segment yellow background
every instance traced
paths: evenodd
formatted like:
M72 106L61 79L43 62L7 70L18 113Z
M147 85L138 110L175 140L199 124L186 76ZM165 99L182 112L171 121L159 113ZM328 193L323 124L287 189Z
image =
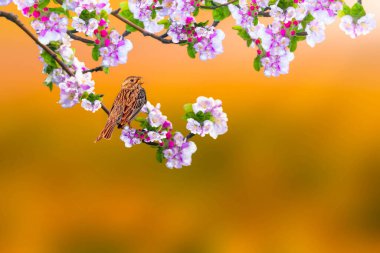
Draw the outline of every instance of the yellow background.
M313 49L302 43L296 53L296 59L291 64L290 74L279 78L268 78L254 71L252 65L256 50L249 49L230 27L234 24L231 18L219 25L226 32L225 53L210 61L191 60L184 48L174 45L165 45L136 33L129 36L134 45L127 64L112 69L109 75L95 72L96 92L106 94L104 103L110 106L124 78L129 75L144 76L148 99L153 103L161 102L163 111L180 131L185 131L182 105L202 95L220 98L229 117L229 132L217 139L194 137L198 147L192 166L177 170L170 170L155 161L154 150L143 145L127 150L115 132L112 141L93 142L105 123L105 113L92 114L80 108L62 109L57 103L59 96L57 88L52 92L42 85L44 77L36 46L19 28L4 19L0 19L0 124L0 253L117 253L121 252L146 253L251 253L380 252L380 28L367 36L352 40L339 30L336 23L328 27L326 41ZM91 67L98 66L90 58L90 49L76 42L77 54ZM380 2L364 0L366 10L380 16ZM112 18L112 25L122 30L124 25ZM15 11L10 6L1 9Z

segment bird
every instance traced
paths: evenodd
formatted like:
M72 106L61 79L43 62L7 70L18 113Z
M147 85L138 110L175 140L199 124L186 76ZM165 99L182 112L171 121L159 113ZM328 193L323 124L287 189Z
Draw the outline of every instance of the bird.
M142 77L138 76L128 76L124 81L121 86L121 90L116 97L110 110L108 118L104 128L100 133L95 142L95 143L103 139L110 139L113 131L116 125L120 128L124 128L127 123L129 127L131 122L141 110L147 101L146 93L144 89L141 85L144 83Z

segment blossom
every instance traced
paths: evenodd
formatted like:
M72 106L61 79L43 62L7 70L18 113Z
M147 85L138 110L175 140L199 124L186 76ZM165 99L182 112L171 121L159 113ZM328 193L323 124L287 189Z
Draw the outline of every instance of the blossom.
M192 107L195 114L199 112L200 111L204 113L212 110L215 104L215 100L212 98L211 97L209 98L202 96L201 96L197 98L196 103L193 104Z
M147 134L148 138L149 138L149 142L161 142L162 140L166 138L166 133L167 133L166 131L160 132L153 131L149 131Z
M280 75L281 74L288 74L290 62L294 59L294 55L295 54L291 53L288 49L284 51L284 54L280 55L272 55L264 57L261 59L261 63L264 68L264 74L269 77L272 76L276 77Z
M82 99L82 104L81 102L82 109L83 107L86 111L90 111L94 113L95 112L101 108L101 102L98 100L94 100L96 101L92 102L86 99Z
M130 126L125 126L120 137L121 140L125 143L125 147L129 148L142 142L140 138L139 137L137 130L129 127Z
M18 10L22 11L26 8L30 7L36 3L36 1L34 0L13 0L13 2L17 5L18 9ZM7 2L7 0L4 1Z
M0 0L0 6L4 6L9 4L13 1L11 0Z
M127 56L130 50L132 50L133 46L130 40L126 39L123 38L116 30L112 30L109 35L110 40L107 41L109 41L109 45L105 45L99 49L100 54L103 59L102 60L102 65L106 67L115 66L119 64L123 64L127 62Z
M227 122L228 122L227 114L223 112L222 106L222 102L218 99L208 98L201 96L197 98L196 103L192 104L193 111L196 115L200 112L206 115L210 115L203 120L204 121L199 121L194 118L188 118L186 127L191 133L199 135L202 137L209 134L212 138L216 139L218 135L225 134L228 130Z
M206 60L215 58L216 55L223 53L223 48L222 41L225 37L225 35L223 31L219 30L217 30L213 27L207 27L205 28L201 27L197 27L195 30L196 41L197 41L194 45L195 50L200 54L200 59L202 60Z
M341 30L342 30L348 35L352 38L355 38L361 35L366 35L373 30L376 26L376 22L373 14L367 14L359 19L355 22L352 16L348 15L344 16L341 18L341 22L339 26Z
M65 2L64 0L64 5L70 10L75 11L79 16L83 10L87 10L90 12L95 11L98 15L103 9L106 13L110 13L112 10L110 6L109 0L66 0Z
M173 168L177 168L178 169L184 167L182 166L187 166L191 165L192 159L192 155L196 152L197 148L194 142L186 140L181 133L177 132L173 137L172 146L167 148L163 151L164 158L168 161L166 161L166 166L171 169Z
M305 0L305 5L306 5L313 16L320 21L326 24L330 24L334 21L336 17L338 12L343 8L343 3L342 5L341 1L335 0Z
M320 43L324 41L325 39L325 24L322 22L318 20L313 20L307 25L305 31L306 29L307 34L306 39L308 45L312 47L313 47L318 43Z
M38 38L40 42L46 45L53 41L61 41L66 34L67 30L68 19L65 17L60 17L57 13L51 12L50 15L44 24L41 24L41 22L37 21L32 24L32 27L36 29L36 31L39 36Z

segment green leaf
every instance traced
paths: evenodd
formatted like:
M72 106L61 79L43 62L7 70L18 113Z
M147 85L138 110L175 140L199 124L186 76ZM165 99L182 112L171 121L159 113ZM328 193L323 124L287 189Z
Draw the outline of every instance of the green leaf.
M79 17L81 19L87 22L89 19L97 17L96 16L96 12L94 11L90 12L86 9L84 9L81 13Z
M128 9L126 9L122 11L121 10L120 15L123 17L127 19L138 26L143 28L144 26L144 24L139 20L135 19L133 13ZM133 32L137 30L133 27L127 24L126 26L126 30L129 32Z
M231 14L228 7L227 6L224 6L217 8L213 10L212 14L215 21L221 21L230 16Z
M122 11L125 10L129 10L128 2L126 1L122 2L120 2L120 5L119 5Z
M108 67L103 67L103 70L105 74L109 74L110 70L110 68Z
M40 2L39 0L38 7L41 8L45 8L50 2L50 0L41 0Z
M84 92L81 97L80 99L83 100L81 99L86 99L88 97L89 93L88 92Z
M100 14L100 18L106 20L108 20L108 13L104 10L102 10Z
M254 65L254 69L257 71L260 71L261 67L261 56L258 55L255 59L254 62L253 67Z
M187 52L189 56L189 57L194 59L196 56L196 51L193 45L194 44L188 44L187 48Z
M41 54L41 56L44 60L44 62L50 66L54 67L52 68L57 68L58 66L54 58L49 54L45 51L44 50Z
M345 3L343 3L343 7L342 10L339 11L338 16L341 17L345 16L346 15L351 15L351 8Z
M165 26L163 27L166 29L168 29L170 27L171 23L171 21L167 19L162 19L164 20L161 20L157 23Z
M48 87L51 92L53 89L53 84L50 80L49 82L45 81L44 80L44 85Z
M246 40L251 40L251 37L250 36L244 28L240 26L234 26L233 29L238 31L238 34L242 39L248 41Z
M259 20L257 16L255 16L253 22L255 26L257 26L259 22Z
M141 117L137 117L136 116L135 121L142 123L146 121L146 118Z
M358 3L355 3L351 9L350 14L355 20L357 20L366 15L366 13L362 5L363 4L361 4L357 2Z
M193 13L193 15L194 17L198 15L199 13L200 8L198 7L196 7Z
M297 48L297 44L298 40L297 37L292 37L290 41L289 46L290 52L294 52Z
M191 103L187 103L189 104L186 104L183 106L184 110L186 113L191 112L193 112L193 108Z
M88 96L84 98L93 103L94 102L97 100L101 101L103 96L102 94L97 94L91 93L87 95ZM81 98L82 99L84 99L83 94Z
M154 8L151 13L151 18L154 19L156 18L157 14L156 10Z
M310 22L314 20L314 17L309 13L303 20L301 23L303 28L306 28L306 25L310 23Z
M95 45L92 50L92 58L96 61L98 61L100 55L99 46L97 45Z
M194 112L188 112L185 114L185 118L187 119L192 118L196 118L196 116Z
M164 158L163 149L162 147L159 147L156 152L156 160L160 163L162 163Z
M63 14L67 16L68 14L68 13L64 8L60 7L56 8L49 8L50 11L58 14Z

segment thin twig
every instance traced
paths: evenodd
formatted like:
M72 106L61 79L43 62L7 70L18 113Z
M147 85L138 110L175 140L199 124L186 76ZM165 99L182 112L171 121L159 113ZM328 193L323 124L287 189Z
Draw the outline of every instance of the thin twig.
M99 66L91 69L84 70L83 73L95 72L102 71L103 70L103 66Z
M0 11L0 17L3 17L7 19L15 24L21 29L39 46L51 56L62 68L68 75L73 76L74 76L74 74L66 64L58 58L58 56L55 52L45 45L40 42L36 36L27 29L23 23L19 20L17 16L11 13ZM103 111L109 115L109 111L102 103L102 107Z
M121 35L124 37L125 37L131 34L131 32L127 31L123 31L125 32Z
M165 44L171 44L174 43L170 40L165 39L153 33L147 31L142 28L129 20L123 17L119 14L120 10L121 9L117 9L117 10L111 12L112 15L121 21L130 26L134 28L144 35L144 36L148 36L153 38Z
M71 38L74 40L75 40L88 44L95 44L95 42L91 40L75 35L76 31L72 31L68 30L67 33L70 37Z

